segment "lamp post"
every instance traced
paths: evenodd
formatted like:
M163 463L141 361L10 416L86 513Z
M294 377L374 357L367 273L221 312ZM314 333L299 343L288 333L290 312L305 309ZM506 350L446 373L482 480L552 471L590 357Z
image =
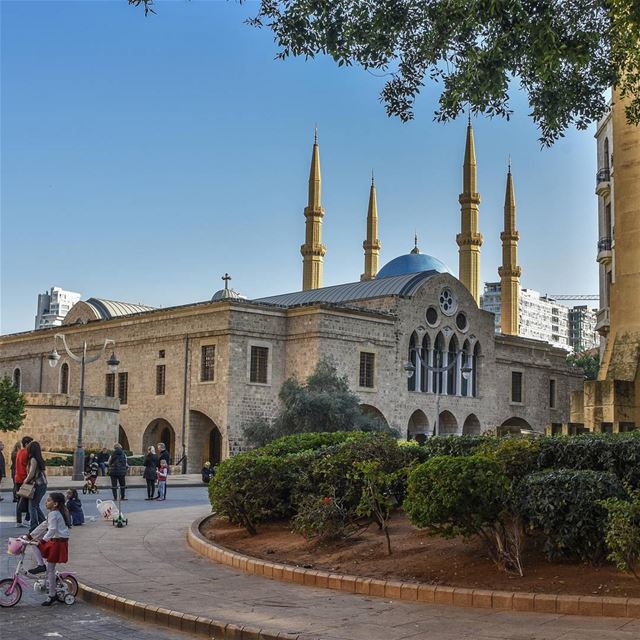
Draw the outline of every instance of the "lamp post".
M439 435L439 414L441 390L442 374L446 373L454 367L460 355L463 354L463 365L461 368L461 372L466 381L468 380L473 369L469 364L469 354L462 350L457 351L455 359L449 364L439 367L434 367L429 365L421 353L424 349L416 347L412 349L416 356L416 363L425 368L426 370L437 374L435 389L436 403L436 418L434 427L434 435ZM411 361L407 361L403 367L408 379L415 375L416 367Z
M84 463L83 432L84 402L85 366L100 359L105 353L108 344L116 344L113 340L106 338L103 346L98 353L91 356L87 355L87 342L83 341L83 346L82 355L77 355L72 352L66 342L65 334L56 334L54 338L54 347L48 358L50 367L55 368L60 358L56 348L56 339L61 338L65 350L69 357L73 360L80 363L80 374L79 415L77 446L74 456L73 473L72 479L75 481L83 481ZM119 362L114 351L106 362L111 373L116 373Z

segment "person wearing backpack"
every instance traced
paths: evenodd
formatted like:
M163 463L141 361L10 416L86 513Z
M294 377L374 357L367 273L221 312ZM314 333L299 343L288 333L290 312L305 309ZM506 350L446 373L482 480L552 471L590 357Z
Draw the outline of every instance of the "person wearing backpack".
M117 487L120 486L120 500L126 500L125 494L126 488L126 475L128 467L126 454L125 454L121 444L115 443L113 451L108 461L108 471L111 481L111 486L114 500L117 500Z

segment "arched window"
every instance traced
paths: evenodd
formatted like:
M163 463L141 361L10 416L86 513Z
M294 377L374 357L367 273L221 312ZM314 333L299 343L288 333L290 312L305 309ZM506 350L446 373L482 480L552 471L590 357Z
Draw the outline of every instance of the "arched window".
M461 368L471 366L470 348L469 341L465 340L462 348L461 363ZM466 375L461 374L460 382L461 384L460 389L460 393L462 396L466 396L470 395L470 384L471 372Z
M456 337L454 334L450 339L449 344L447 364L449 365L454 364L447 372L447 395L455 395L458 390L458 373L459 369L458 354L458 342Z
M422 349L421 354L422 360L420 370L420 390L426 393L429 389L429 375L427 365L429 365L430 355L430 338L426 333L422 341Z
M472 388L472 396L477 398L478 394L478 389L479 367L481 352L481 350L479 342L476 342L473 353L472 362L472 372L471 376Z
M603 147L604 159L604 164L603 168L608 170L610 167L609 146L608 138L605 138Z
M409 347L408 360L415 368L415 371L413 375L407 379L408 391L415 391L419 389L417 382L418 376L419 378L418 364L415 350L417 346L417 336L415 332L410 337Z
M19 391L21 391L21 372L20 368L15 368L13 372L13 384L15 388Z
M69 394L69 367L67 363L63 363L61 368L60 375L60 393L65 394Z
M434 343L433 362L434 369L442 368L444 363L445 346L443 334L439 332ZM432 388L435 393L444 393L444 373L433 371L432 374Z

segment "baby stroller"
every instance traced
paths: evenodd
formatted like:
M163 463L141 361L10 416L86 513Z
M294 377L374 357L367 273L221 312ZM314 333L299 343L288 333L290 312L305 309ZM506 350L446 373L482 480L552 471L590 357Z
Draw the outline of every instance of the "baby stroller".
M84 474L84 478L85 482L82 488L82 493L85 494L89 493L91 494L95 494L99 493L99 489L96 484L97 477L98 473L98 464L94 462L90 466L88 470Z

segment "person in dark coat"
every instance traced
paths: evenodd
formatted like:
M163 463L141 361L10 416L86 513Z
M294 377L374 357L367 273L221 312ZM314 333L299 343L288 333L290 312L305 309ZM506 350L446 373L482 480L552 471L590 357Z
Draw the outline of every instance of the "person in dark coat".
M120 500L126 500L125 494L126 488L126 475L128 468L127 458L121 444L115 443L113 452L109 458L108 463L108 472L111 479L111 486L114 500L117 500L117 486L120 485Z
M72 526L80 526L84 524L85 518L81 501L79 498L78 493L76 489L69 489L66 493L66 507L68 511Z
M149 446L144 459L144 471L143 476L147 484L147 496L146 500L154 500L154 493L157 469L159 465L159 459L156 454L154 446Z
M170 456L165 444L163 443L158 443L157 447L158 455L158 466L159 468L161 460L165 460L167 464L167 468L170 468ZM155 499L161 498L159 492ZM165 489L165 493L164 497L166 498L166 487Z

